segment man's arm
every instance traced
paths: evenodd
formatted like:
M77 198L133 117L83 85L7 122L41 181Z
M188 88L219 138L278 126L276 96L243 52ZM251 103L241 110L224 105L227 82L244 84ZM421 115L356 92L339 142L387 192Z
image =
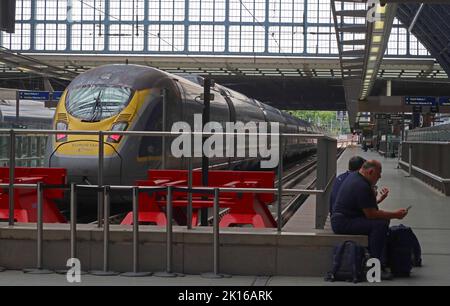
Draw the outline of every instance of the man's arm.
M406 209L400 209L396 211L389 211L379 210L375 208L364 208L363 211L367 219L389 219L387 220L393 219L403 219L407 214L408 213Z

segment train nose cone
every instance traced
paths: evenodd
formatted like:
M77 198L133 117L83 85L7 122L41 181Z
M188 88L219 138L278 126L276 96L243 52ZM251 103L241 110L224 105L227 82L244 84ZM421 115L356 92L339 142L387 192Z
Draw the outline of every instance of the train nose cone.
M95 150L91 149L90 155L67 154L64 147L67 144L64 144L59 147L57 152L49 155L48 160L48 167L58 167L67 169L68 179L68 183L73 182L83 184L89 183L92 184L98 184L98 180L100 167L97 146ZM111 185L116 184L121 184L122 170L123 166L122 157L115 151L111 154L103 157L103 167L101 167L103 174L103 184Z

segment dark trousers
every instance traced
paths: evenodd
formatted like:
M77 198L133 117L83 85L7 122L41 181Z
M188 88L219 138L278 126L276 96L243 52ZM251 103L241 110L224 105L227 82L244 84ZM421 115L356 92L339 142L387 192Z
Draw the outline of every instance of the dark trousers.
M383 263L384 261L383 254L387 239L387 235L389 227L389 220L379 219L368 219L364 217L349 218L336 212L331 218L331 223L334 233L338 234L361 235L368 235L369 251L371 256L378 259Z

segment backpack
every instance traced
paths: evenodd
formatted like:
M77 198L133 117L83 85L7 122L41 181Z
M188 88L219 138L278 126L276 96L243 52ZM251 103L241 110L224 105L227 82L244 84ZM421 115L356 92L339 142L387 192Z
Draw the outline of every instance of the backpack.
M333 263L332 270L327 274L326 281L351 281L355 283L362 281L365 278L366 262L369 256L367 250L354 241L346 241L334 247L333 258Z
M421 255L421 248L418 240L411 228L402 224L397 226L391 226L388 233L387 252L387 261L394 276L409 276L413 266L421 266L422 262Z

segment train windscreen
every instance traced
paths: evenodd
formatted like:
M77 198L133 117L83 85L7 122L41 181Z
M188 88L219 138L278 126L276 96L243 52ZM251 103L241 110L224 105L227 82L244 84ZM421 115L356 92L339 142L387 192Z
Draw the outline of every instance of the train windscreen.
M84 121L93 122L102 120L114 116L123 110L128 104L131 99L133 93L132 89L126 87L93 85L91 86L85 86L71 89L66 100L66 109L69 114Z

